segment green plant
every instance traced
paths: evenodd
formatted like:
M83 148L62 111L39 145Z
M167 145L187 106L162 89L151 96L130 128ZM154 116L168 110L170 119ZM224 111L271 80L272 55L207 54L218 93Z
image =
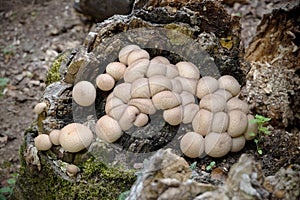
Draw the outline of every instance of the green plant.
M206 167L207 172L208 171L212 170L213 166L214 167L216 163L217 162L213 161Z
M197 162L196 161L190 165L190 168L191 170L195 170L197 165Z
M255 119L249 121L253 124L256 123L257 123L258 127L258 131L257 134L253 133L250 133L250 136L255 136L254 142L255 142L257 148L257 152L261 155L263 154L262 150L260 146L260 143L262 136L270 134L270 132L267 127L264 126L265 123L271 120L271 118L268 118L261 115L256 114L255 117Z
M16 177L17 179L18 174L12 174L10 175L14 177L7 180L5 181L10 185L5 187L0 188L0 200L6 200L7 198L7 196L11 195L12 191L13 193L13 188L16 182Z
M10 80L9 78L0 78L0 96L4 95L3 94L4 89L7 85Z

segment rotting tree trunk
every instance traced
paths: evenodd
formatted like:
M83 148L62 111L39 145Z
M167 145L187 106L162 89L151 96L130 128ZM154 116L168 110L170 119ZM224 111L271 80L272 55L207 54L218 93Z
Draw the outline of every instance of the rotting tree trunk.
M72 102L71 92L73 84L81 80L87 80L93 83L97 75L103 73L106 65L110 62L117 60L117 55L120 49L128 44L137 44L148 51L152 57L159 55L165 56L173 63L183 60L191 61L199 67L202 76L207 75L217 77L223 74L230 74L237 78L242 85L245 81L245 74L240 70L239 43L240 28L237 20L230 17L220 5L213 1L202 1L198 0L190 1L141 1L135 1L133 14L122 16L115 16L99 24L95 32L91 32L87 37L84 45L78 49L61 55L49 73L48 80L50 84L46 89L42 100L47 102L49 106L47 111L38 117L37 121L32 124L31 128L26 131L24 143L21 148L21 164L20 175L12 199L114 199L118 197L119 193L128 190L135 179L132 170L125 170L137 162L141 162L152 152L164 147L178 147L177 139L188 127L180 128L171 126L159 120L140 130L136 130L130 135L126 134L114 145L109 145L97 140L93 142L89 149L76 153L61 152L57 146L46 152L37 152L32 139L41 133L47 134L54 129L60 129L69 123L76 122L84 123L93 130L95 121L104 114L105 99L109 93L97 91L97 99L94 106L82 108ZM74 177L66 176L66 163L73 163L81 169L80 173ZM131 157L143 153L139 160ZM61 78L57 82L51 83L57 77ZM146 134L151 135L146 139L142 136ZM171 141L175 141L174 145Z

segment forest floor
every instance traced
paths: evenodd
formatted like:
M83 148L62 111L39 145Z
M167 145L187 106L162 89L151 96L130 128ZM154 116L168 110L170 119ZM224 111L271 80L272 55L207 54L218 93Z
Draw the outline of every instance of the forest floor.
M83 23L73 8L73 2L69 0L64 0L60 1L54 0L26 0L20 1L0 0L0 22L1 26L0 43L0 153L0 188L8 185L7 181L14 173L18 173L19 166L19 148L23 140L24 131L36 117L32 110L34 106L38 103L46 86L45 81L47 71L50 67L52 62L57 55L65 50L77 47L81 44L92 26ZM241 17L242 31L242 43L246 48L256 32L256 27L260 21L264 13L271 12L273 8L280 6L280 1L275 1L267 0L261 1L257 0L249 1L245 4L236 3L227 7L230 14ZM271 140L265 143L272 144Z

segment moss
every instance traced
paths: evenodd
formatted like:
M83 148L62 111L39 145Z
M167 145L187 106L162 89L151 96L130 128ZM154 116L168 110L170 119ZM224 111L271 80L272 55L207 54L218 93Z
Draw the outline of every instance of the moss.
M65 51L57 56L54 60L50 68L50 69L47 74L46 80L46 84L47 86L50 85L50 84L58 81L61 80L60 68L62 63L67 57L70 53L70 51Z
M93 157L90 158L79 166L81 171L79 180L68 178L61 171L56 169L51 159L42 152L39 153L42 168L39 172L36 167L31 165L27 165L25 159L24 154L26 150L28 142L31 141L35 134L34 131L30 133L26 133L26 138L24 143L21 148L20 157L21 163L20 174L13 194L11 199L87 199L117 199L120 194L130 189L136 178L133 170L126 170L119 167L110 167Z

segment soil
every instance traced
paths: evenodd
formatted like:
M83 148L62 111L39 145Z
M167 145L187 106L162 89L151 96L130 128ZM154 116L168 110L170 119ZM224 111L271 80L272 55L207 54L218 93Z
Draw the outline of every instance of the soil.
M57 55L65 50L78 47L82 42L91 28L91 24L84 24L79 15L73 10L73 2L68 0L57 1L55 0L30 0L16 1L2 0L0 3L0 23L2 27L0 38L0 78L9 78L8 84L2 88L0 100L0 173L0 188L8 185L7 179L11 178L13 173L17 173L19 168L19 147L23 140L24 131L37 116L31 111L38 102L46 86L45 82L47 71L50 67L52 62ZM299 139L299 134L287 134L283 135L281 131L275 131L270 135L262 139L261 143L264 156L257 155L256 147L253 142L249 142L246 147L242 152L233 154L220 159L212 159L208 157L204 158L196 166L203 170L211 161L215 161L218 167L226 172L242 153L246 153L255 154L257 158L263 163L266 175L272 174L282 166L286 166L292 163L300 163L300 161L294 159L299 152L294 152L294 149L288 150L291 143L297 148ZM256 28L260 21L264 13L269 13L275 8L280 7L280 1L275 1L267 0L261 1L257 0L249 1L241 1L232 5L226 5L229 13L237 16L241 16L242 30L242 46L247 47L255 34ZM277 159L278 164L274 166L269 166L274 164L270 160ZM275 143L279 145L271 145Z

